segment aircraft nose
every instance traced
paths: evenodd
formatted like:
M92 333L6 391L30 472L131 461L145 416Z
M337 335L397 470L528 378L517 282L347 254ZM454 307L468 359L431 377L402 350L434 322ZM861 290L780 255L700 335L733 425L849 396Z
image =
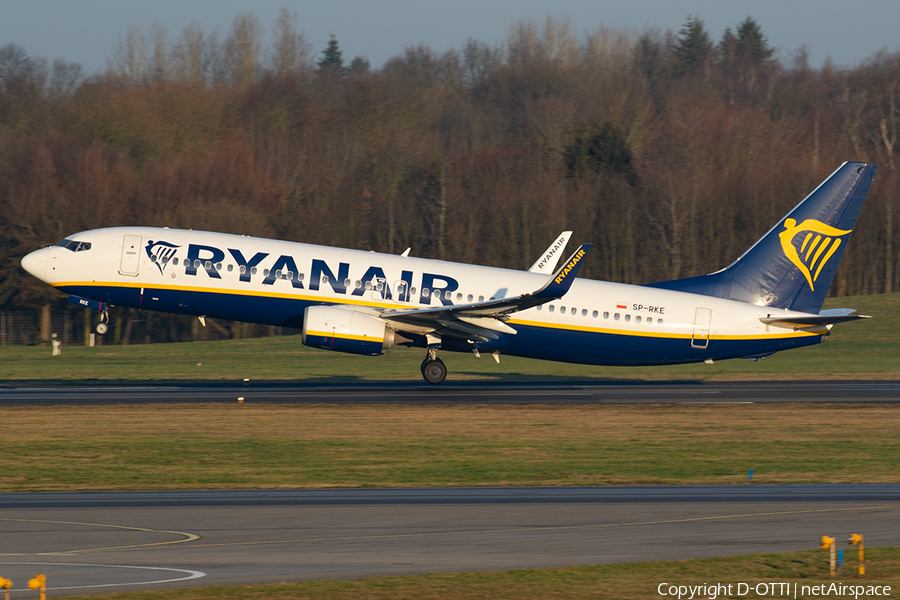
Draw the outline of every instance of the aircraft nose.
M44 248L28 254L21 261L21 265L27 272L43 281L47 280L45 275L47 265L49 248Z

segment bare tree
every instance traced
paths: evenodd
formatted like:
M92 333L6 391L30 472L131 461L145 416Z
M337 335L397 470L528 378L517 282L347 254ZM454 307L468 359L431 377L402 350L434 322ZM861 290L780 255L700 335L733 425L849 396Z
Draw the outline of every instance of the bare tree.
M239 87L249 85L258 80L260 72L261 47L261 27L259 21L252 14L241 14L234 19L231 33L225 40L223 50L223 70L226 81Z
M195 21L188 25L183 31L179 40L172 49L171 53L172 69L174 73L174 78L182 82L190 83L194 85L202 85L206 80L206 59L205 55L206 45L203 32L199 24Z
M303 33L297 31L297 25L298 17L296 13L292 13L283 7L273 28L273 45L267 61L267 67L275 74L279 76L290 74L305 76L311 73L314 67L314 61L312 45L307 41Z

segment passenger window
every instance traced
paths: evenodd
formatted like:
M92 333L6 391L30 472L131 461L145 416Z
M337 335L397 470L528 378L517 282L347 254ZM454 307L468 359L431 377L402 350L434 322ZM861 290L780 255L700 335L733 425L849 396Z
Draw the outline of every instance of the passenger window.
M467 299L468 302L473 302L473 296L472 294L468 294Z
M663 319L657 319L657 324L663 324Z
M264 277L268 277L269 275L269 269L264 269L263 272ZM322 279L326 279L328 278L324 278Z
M625 322L630 322L631 320L631 316L630 314L626 314L625 317Z
M351 279L348 278L344 280L344 286L345 288L349 288L351 285Z
M323 275L322 278L322 283L324 284L328 284L329 282L329 278L327 275Z
M461 293L457 293L457 301L461 301L463 296Z
M195 269L200 268L201 264L201 262L199 259L195 259L193 263L193 266Z
M358 279L355 283L355 288L357 289L361 289L362 287L362 282L359 280Z
M551 314L552 313L555 311L555 306L553 305L549 305L548 310Z
M384 283L382 282L378 282L375 287L376 290L380 292L381 291L382 291L384 287Z
M599 317L598 316L598 311L594 310L592 313L592 317L595 318Z
M641 316L636 316L635 321L635 322L639 324L642 320L642 318Z
M478 302L483 302L484 300L484 296L480 295L478 298Z
M275 274L275 278L277 279L281 279L283 274L281 270L276 270Z
M577 311L578 310L574 307L571 308L571 313L572 315L576 315Z
M176 256L172 261L175 266L177 266L179 264L179 260Z
M565 314L567 309L566 308L565 306L561 306L560 308L560 312L561 314Z
M294 276L294 272L290 271L288 271L287 274L287 279L289 280L293 280Z
M222 269L222 263L217 263L215 267L217 271L221 271Z
M542 305L538 305L536 308L537 311L541 311L542 309Z
M614 316L614 320L618 321L620 319L620 315L619 313L615 313Z
M603 318L606 319L610 318L609 317L609 312L607 311L606 310L603 314Z
M256 275L257 273L257 267L252 267L251 270L251 275Z
M413 286L410 290L410 294L413 295L417 294L416 293L416 288L414 287Z
M586 316L588 311L586 310L588 309L582 309L582 316Z
M368 290L372 290L373 288L372 282L370 281L366 281L365 285L365 289Z
M302 281L304 278L304 274L298 272L297 276L297 280L300 281Z
M234 265L231 264L227 265L227 272L229 272L229 273L233 271L233 266Z
M449 291L446 291L444 296L446 300L447 299L450 299L452 295L453 294Z
M430 296L430 290L427 288L423 288L422 291L422 297L425 298L429 298Z
M204 267L206 270L210 270L212 269L212 265L211 261L205 261Z

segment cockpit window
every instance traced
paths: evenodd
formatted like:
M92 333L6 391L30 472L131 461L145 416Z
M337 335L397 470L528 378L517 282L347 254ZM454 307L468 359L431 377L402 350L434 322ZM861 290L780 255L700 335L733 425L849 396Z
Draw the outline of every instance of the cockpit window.
M91 242L82 242L75 240L68 239L64 239L58 243L57 246L65 248L73 252L87 251L91 249Z

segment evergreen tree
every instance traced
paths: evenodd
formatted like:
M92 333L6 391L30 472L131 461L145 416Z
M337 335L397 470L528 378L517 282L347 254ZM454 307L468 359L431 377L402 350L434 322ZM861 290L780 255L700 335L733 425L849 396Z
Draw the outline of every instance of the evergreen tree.
M364 74L370 72L370 63L365 57L361 56L356 56L351 63L349 69L349 73L354 74Z
M712 46L709 36L701 20L695 17L688 17L687 21L680 31L674 57L676 73L683 75L693 73L703 62Z
M740 57L745 57L750 60L753 64L762 66L768 63L774 53L774 49L770 46L759 25L749 16L738 26L737 33L736 54Z
M320 70L342 75L344 74L346 70L343 64L342 51L340 50L338 42L335 35L331 34L327 47L323 52L323 58L317 63Z
M654 83L665 71L665 58L662 44L658 41L652 38L649 33L644 33L639 39L635 51L635 67L642 76L647 80Z

